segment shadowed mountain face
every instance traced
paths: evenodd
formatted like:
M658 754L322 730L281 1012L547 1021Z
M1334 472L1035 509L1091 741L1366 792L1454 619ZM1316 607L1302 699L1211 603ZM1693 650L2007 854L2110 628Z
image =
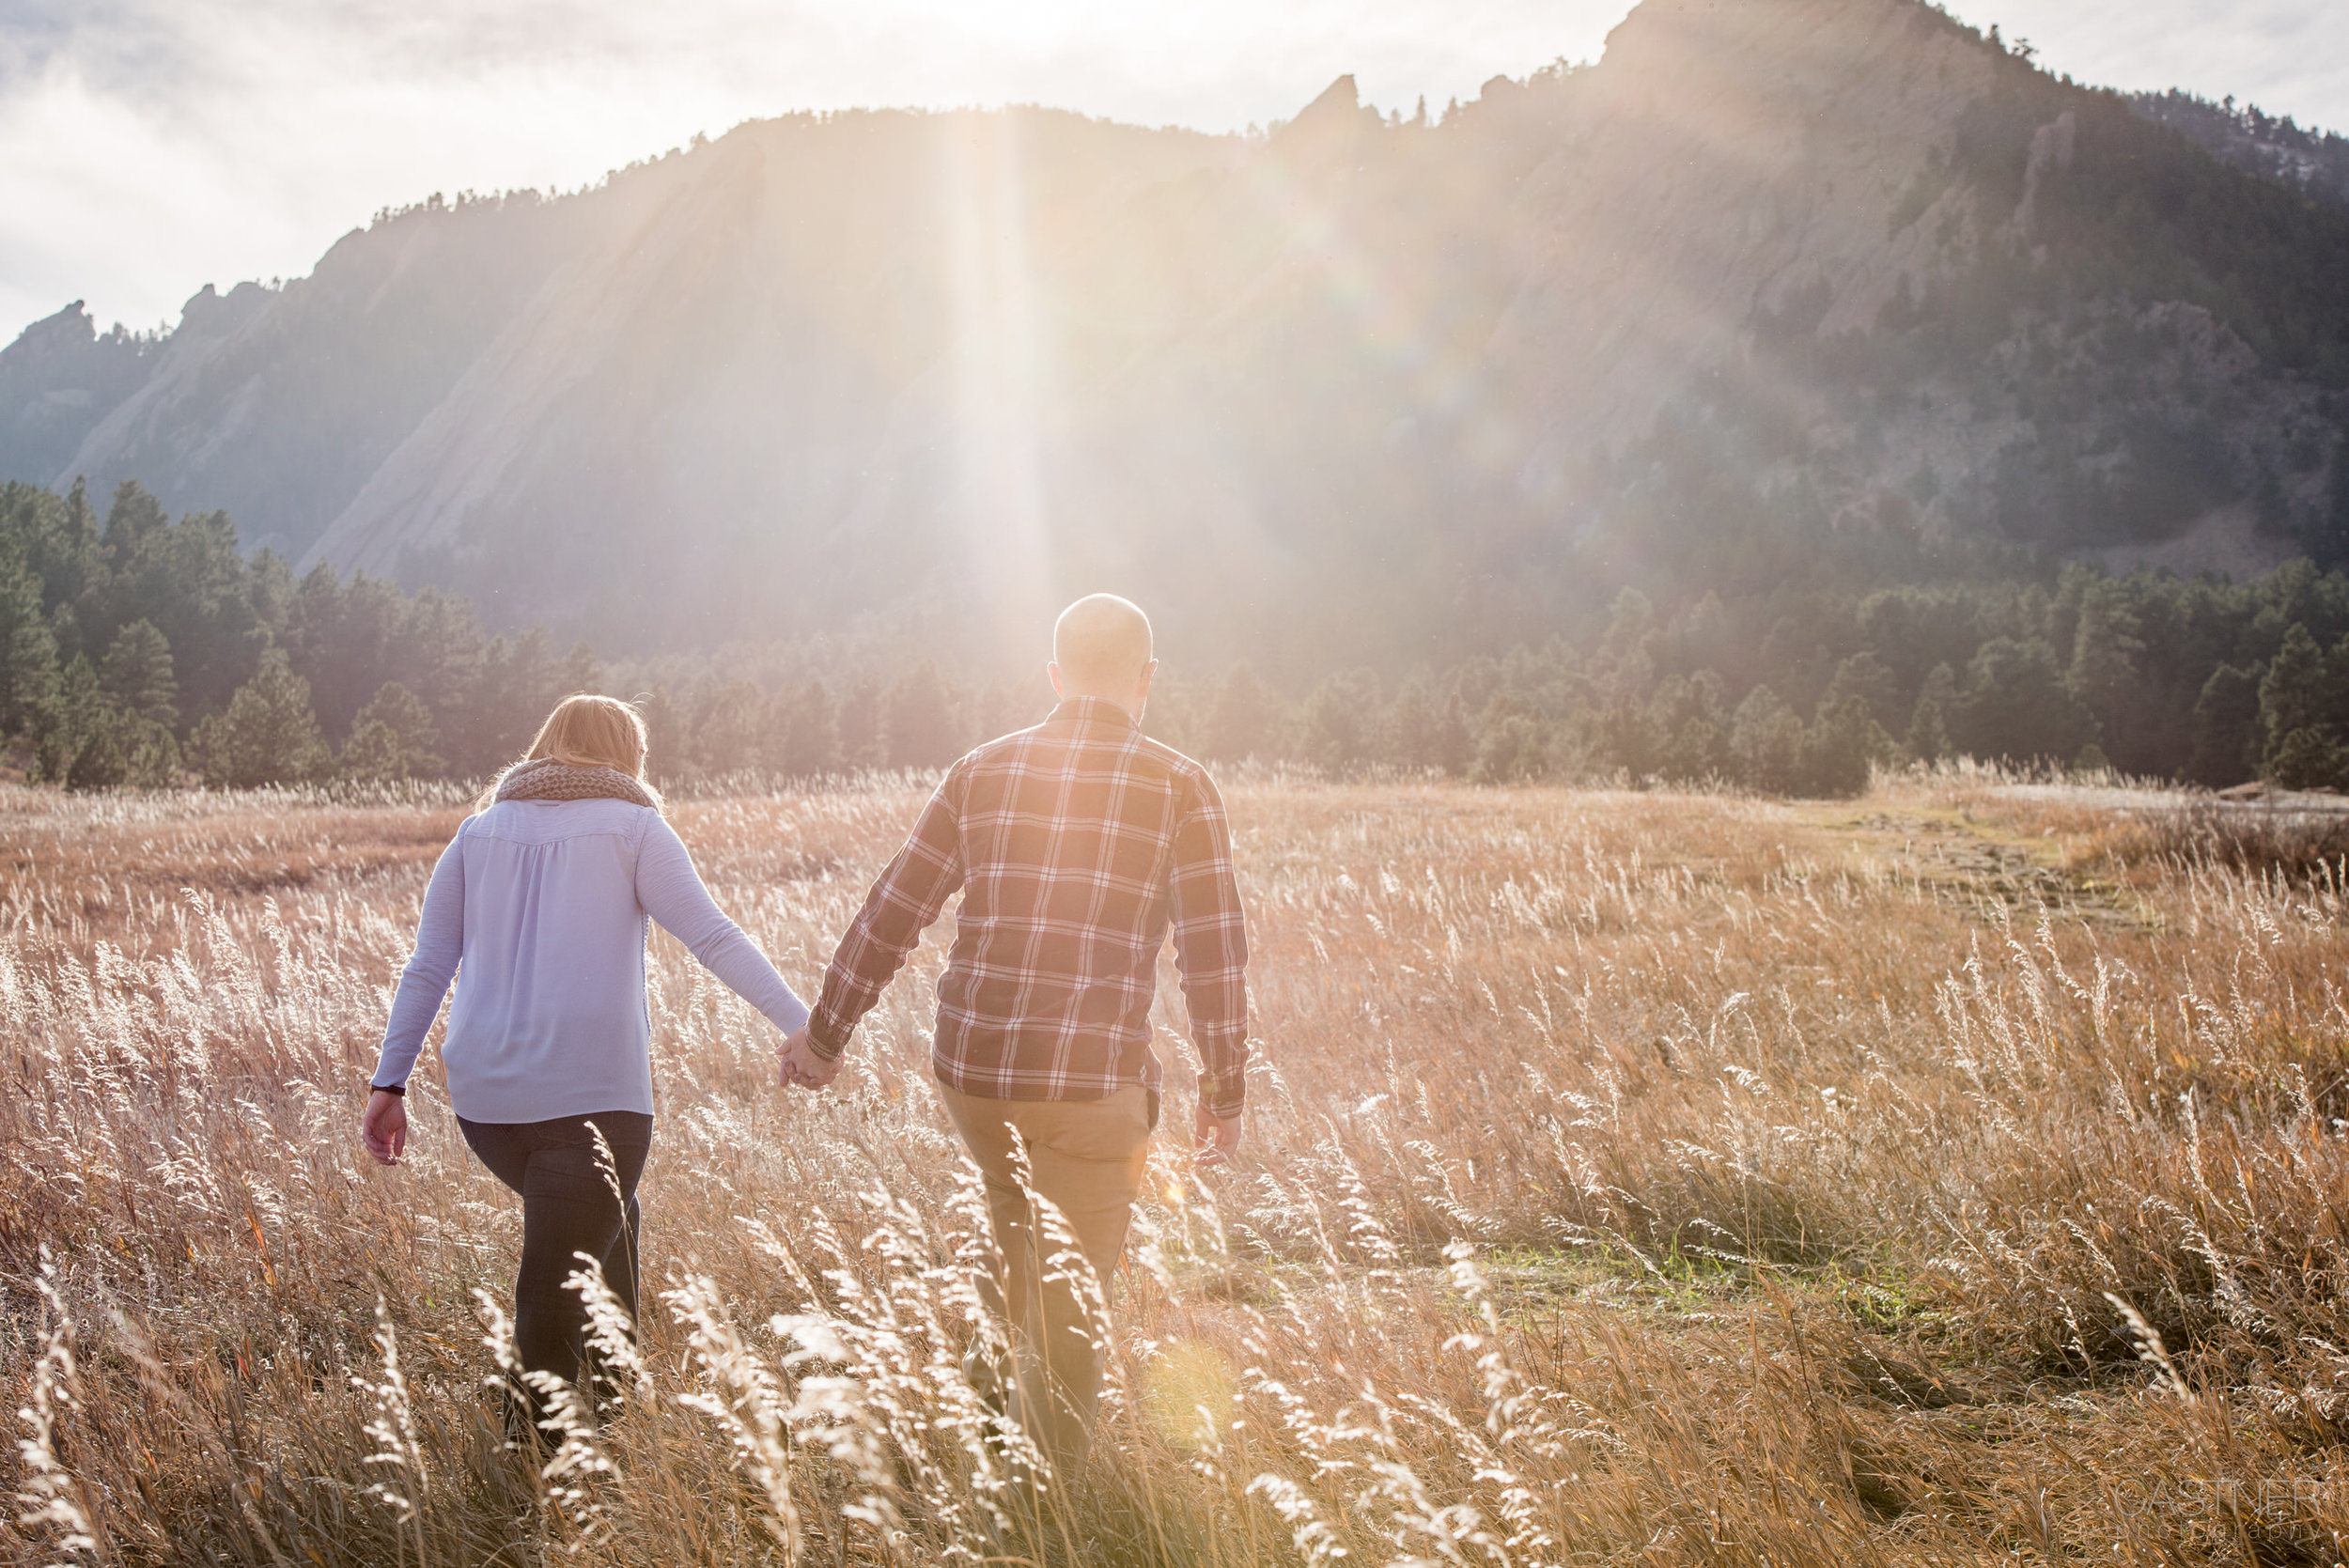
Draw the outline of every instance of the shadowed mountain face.
M616 650L900 623L987 654L1077 590L1117 586L1162 608L1172 643L1295 667L1497 644L1541 632L1620 588L1755 587L1800 574L1921 574L2016 547L2232 571L2349 548L2349 214L2221 163L2109 96L2053 82L1914 0L1646 0L1593 68L1500 81L1439 125L1382 121L1343 80L1264 142L1107 125L1055 112L806 116L753 124L573 196L416 209L346 238L302 282L199 296L167 340L99 339L72 308L0 352L0 477L144 481L176 507L226 507L250 546L469 592L494 620L542 620Z

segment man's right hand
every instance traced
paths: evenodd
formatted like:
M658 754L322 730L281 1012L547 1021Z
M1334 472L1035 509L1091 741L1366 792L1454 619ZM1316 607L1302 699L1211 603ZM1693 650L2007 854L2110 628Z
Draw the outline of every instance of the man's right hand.
M1201 1166L1223 1163L1237 1153L1240 1145L1242 1120L1237 1115L1227 1119L1215 1116L1202 1100L1196 1110L1194 1122L1194 1163Z
M827 1059L816 1051L812 1044L808 1028L804 1025L787 1038L780 1052L779 1081L785 1087L801 1087L815 1091L827 1087L841 1070L845 1056Z

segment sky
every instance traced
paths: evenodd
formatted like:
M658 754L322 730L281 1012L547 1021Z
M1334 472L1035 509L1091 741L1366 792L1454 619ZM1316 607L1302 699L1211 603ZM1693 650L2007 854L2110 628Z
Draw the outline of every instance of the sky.
M1382 108L1471 98L1489 76L1598 56L1626 0L0 0L0 339L80 298L103 326L168 327L202 285L303 275L331 243L380 210L465 190L575 190L616 167L753 118L802 109L1036 102L1133 122L1231 131L1288 116L1345 71ZM2349 0L1952 0L1955 15L2036 45L2042 64L2082 80L2128 88L2186 87L2349 132Z

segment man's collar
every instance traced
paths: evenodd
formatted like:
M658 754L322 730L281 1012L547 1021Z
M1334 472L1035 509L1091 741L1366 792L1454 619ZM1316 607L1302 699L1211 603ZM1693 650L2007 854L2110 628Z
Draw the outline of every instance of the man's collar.
M1081 724L1099 723L1131 730L1139 727L1135 719L1120 706L1107 699L1094 696L1080 696L1062 700L1050 714L1051 722L1071 722Z

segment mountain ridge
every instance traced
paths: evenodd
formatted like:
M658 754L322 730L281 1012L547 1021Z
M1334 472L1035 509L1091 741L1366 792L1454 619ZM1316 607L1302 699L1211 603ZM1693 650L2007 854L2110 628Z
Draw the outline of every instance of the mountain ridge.
M285 290L205 291L169 339L92 350L111 401L43 483L141 477L176 507L226 506L250 547L474 594L494 620L538 620L622 647L683 646L894 614L982 645L1071 590L1147 583L1195 641L1287 661L1520 638L1633 586L1879 559L1914 573L1982 550L2254 567L2349 543L2349 287L2317 253L2349 238L2349 217L2223 163L2108 95L2057 82L1916 0L1645 0L1593 66L1499 80L1439 125L1388 121L1341 80L1263 142L1111 125L1047 110L786 116L618 174L591 194L420 209L348 237ZM1 468L52 458L78 409L54 401L70 324L60 315L0 353Z

